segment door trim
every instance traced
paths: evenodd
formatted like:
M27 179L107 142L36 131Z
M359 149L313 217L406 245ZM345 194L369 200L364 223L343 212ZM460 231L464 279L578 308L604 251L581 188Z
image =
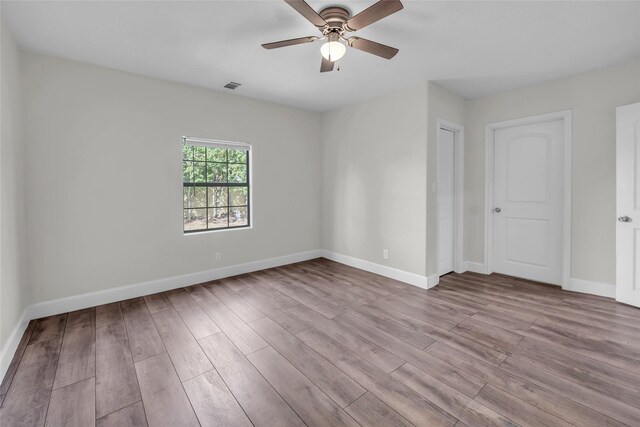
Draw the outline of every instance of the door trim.
M563 236L562 289L568 289L571 285L571 193L572 181L571 177L572 113L571 109L550 113L491 123L486 126L485 145L485 185L484 216L484 266L486 274L492 274L493 229L492 212L494 201L494 139L496 130L512 127L558 120L563 120L565 136L563 182L564 189L563 206Z
M454 133L454 183L453 187L454 197L454 237L453 241L454 249L453 267L455 273L461 273L465 271L464 264L464 236L463 232L464 228L464 146L464 127L458 124L443 119L437 118L437 125L438 135L440 129L445 129ZM439 260L439 225L438 227L438 240L436 246L436 260ZM437 191L436 196L436 205L439 206L439 190L436 186ZM436 184L437 182L437 170L438 166L436 161ZM439 145L437 140L436 148ZM436 271L436 276L440 273Z

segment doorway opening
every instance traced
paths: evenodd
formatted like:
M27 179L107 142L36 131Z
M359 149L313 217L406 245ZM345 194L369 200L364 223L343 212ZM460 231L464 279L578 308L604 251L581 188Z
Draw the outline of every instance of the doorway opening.
M437 249L438 269L438 277L454 271L459 273L463 271L463 187L464 149L464 128L457 124L440 119L438 119L437 158L437 207L438 229Z

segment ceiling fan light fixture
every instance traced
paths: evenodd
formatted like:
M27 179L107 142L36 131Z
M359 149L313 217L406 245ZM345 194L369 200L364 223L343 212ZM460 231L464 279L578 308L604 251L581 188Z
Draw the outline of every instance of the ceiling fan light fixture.
M346 46L339 41L339 36L335 33L331 33L328 37L328 41L322 45L320 50L323 57L328 61L335 62L341 59L344 55L346 51Z
M321 53L324 58L332 62L336 62L343 57L346 51L346 47L341 43L336 41L334 42L327 42L321 46Z

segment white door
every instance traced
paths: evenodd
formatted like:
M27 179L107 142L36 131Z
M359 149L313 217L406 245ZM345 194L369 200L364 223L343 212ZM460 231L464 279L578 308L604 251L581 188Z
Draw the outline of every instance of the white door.
M621 302L640 307L640 103L617 108L617 210L618 220L616 228L616 259L617 267L616 290L616 299Z
M438 273L440 276L453 271L454 267L454 173L455 133L449 130L440 128L438 136L437 190L438 210L438 248L439 260Z
M494 193L493 222L493 246L492 269L496 272L562 286L563 245L563 214L564 120L550 121L498 129L494 132Z

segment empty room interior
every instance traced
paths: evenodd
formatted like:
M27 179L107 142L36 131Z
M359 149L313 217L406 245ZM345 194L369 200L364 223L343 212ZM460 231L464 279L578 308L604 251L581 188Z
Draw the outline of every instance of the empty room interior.
M640 1L426 1L410 0L112 1L0 1L0 69L0 426L458 426L640 426Z

